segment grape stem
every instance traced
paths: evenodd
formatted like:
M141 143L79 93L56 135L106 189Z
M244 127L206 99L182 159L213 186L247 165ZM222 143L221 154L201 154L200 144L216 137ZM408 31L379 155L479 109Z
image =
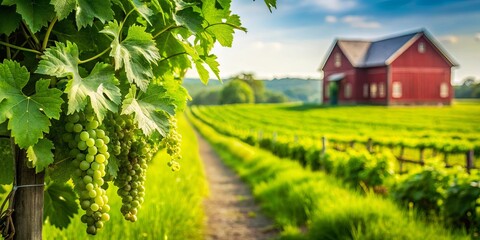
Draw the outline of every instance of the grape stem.
M88 59L84 60L79 60L78 63L81 64L89 62L96 59L100 57L104 54L108 52L110 49L110 47L106 48L105 50L98 54Z
M6 42L0 41L0 45L4 45L4 46L20 50L28 52L30 52L41 55L42 54L41 52L34 49L31 49L17 46Z
M7 59L11 59L12 58L11 53L11 48L7 46L6 49L6 51ZM8 43L9 41L9 40L8 36L5 36L5 42Z
M40 42L36 36L31 30L25 22L26 21L22 21L24 27L29 33L29 34L33 40L35 44L35 46L40 46Z
M50 35L52 31L53 27L58 19L56 16L50 23L45 35L42 45L41 51L44 51L46 49Z
M174 57L184 54L186 54L186 52L179 52L181 53L177 53L170 56L164 58L159 61L159 63L160 63Z
M153 37L154 39L161 35L162 34L170 30L172 30L178 28L182 28L185 26L180 26L173 24L172 24L167 27L161 30L156 34Z

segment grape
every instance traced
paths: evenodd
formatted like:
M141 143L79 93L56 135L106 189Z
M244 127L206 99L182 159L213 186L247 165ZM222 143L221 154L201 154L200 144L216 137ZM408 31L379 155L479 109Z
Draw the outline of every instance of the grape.
M147 162L152 158L153 154L158 148L157 144L148 141L147 137L135 126L132 116L110 114L106 117L107 125L111 128L107 128L106 139L103 139L105 144L108 144L108 149L114 149L111 153L115 158L119 166L118 174L113 184L119 187L117 193L122 199L122 207L120 209L126 220L134 222L137 220L136 214L141 206L139 197L144 196L145 189L143 186L146 178ZM104 154L107 160L110 153L108 152L103 153L105 149L97 146L100 153ZM138 190L131 187L136 185ZM142 188L137 187L142 186Z
M105 182L104 178L106 174L105 169L108 162L108 147L105 142L109 141L104 130L100 129L101 125L97 120L91 109L87 109L85 112L75 113L66 117L65 132L61 135L61 139L70 150L69 154L73 159L72 164L76 167L74 181L76 190L80 198L80 206L85 212L80 219L87 225L86 233L94 235L103 228L105 222L109 220L108 212L110 209L106 192L102 187ZM98 153L100 148L103 153Z

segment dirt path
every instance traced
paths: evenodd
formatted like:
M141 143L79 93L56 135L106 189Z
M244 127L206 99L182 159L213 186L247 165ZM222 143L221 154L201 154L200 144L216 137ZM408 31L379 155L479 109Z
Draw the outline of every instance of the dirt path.
M265 217L259 212L259 208L254 201L249 187L242 183L238 176L232 171L225 166L209 144L197 133L200 154L204 162L205 169L210 191L210 195L204 202L207 219L207 228L205 240L230 240L269 239L276 236L276 232L271 221Z

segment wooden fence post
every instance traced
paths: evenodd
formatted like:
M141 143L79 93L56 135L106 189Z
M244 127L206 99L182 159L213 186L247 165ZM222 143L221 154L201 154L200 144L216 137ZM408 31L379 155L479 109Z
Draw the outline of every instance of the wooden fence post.
M444 161L445 167L448 167L446 168L450 167L448 163L448 154L446 151L444 154Z
M17 145L14 148L14 156L16 161L15 168L15 187L16 188L14 203L13 221L15 228L14 240L21 240L26 239L33 240L42 240L43 211L44 195L44 172L39 173L35 173L35 169L27 167L27 162L26 151L21 149Z
M326 152L326 137L324 136L322 136L322 154L323 156Z
M469 150L466 154L466 164L467 172L470 173L470 169L474 168L474 150L473 149Z
M405 149L403 145L401 148L399 159L399 171L401 175L403 172L403 161L404 151Z
M420 150L420 163L423 167L425 163L424 160L424 150L426 149L422 148Z
M373 144L372 139L370 138L368 138L367 145L367 151L371 153L372 153L373 149L372 150Z

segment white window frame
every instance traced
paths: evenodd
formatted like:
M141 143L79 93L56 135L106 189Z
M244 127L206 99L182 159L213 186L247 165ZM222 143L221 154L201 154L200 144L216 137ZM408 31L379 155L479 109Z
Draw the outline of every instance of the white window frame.
M377 94L378 90L377 85L376 83L372 83L370 86L370 94L371 98L376 98L377 96Z
M425 44L424 42L420 42L419 44L418 42L418 52L421 53L425 53L426 49Z
M447 83L443 82L440 85L440 96L441 98L445 98L449 97L449 87Z
M336 54L335 52L334 58L334 62L336 68L341 67L341 55L338 51Z
M378 93L380 94L378 94L380 98L384 98L386 94L385 87L385 83L379 83L378 86Z
M369 93L369 85L368 83L364 83L363 88L363 97L366 98L370 95L368 95Z
M392 85L392 97L395 98L401 98L402 96L402 83L400 82L393 82Z
M346 84L345 82L344 91L344 97L347 98L351 98L352 96L352 84L348 82Z

